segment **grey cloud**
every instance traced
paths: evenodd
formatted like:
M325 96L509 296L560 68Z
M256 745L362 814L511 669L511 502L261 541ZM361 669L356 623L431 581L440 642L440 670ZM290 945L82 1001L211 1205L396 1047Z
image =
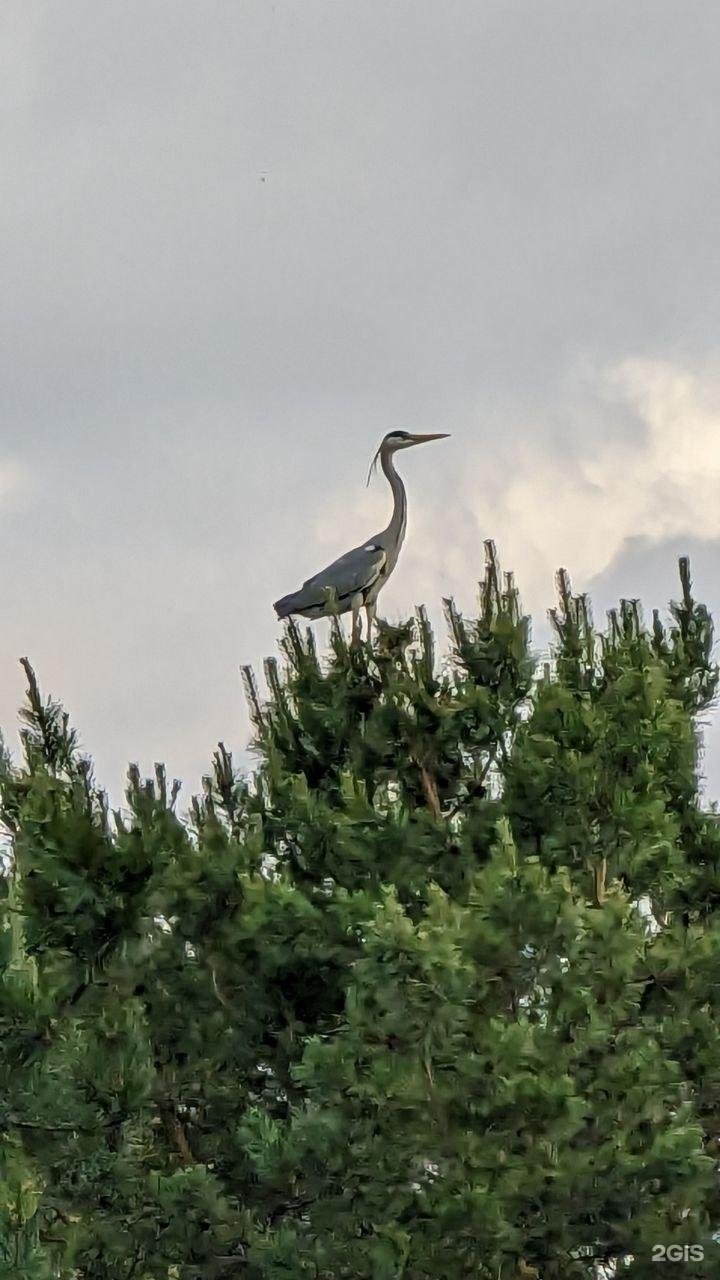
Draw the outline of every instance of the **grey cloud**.
M113 786L125 759L160 752L193 786L217 735L247 737L236 685L238 662L259 659L277 637L269 602L300 573L323 562L328 519L341 507L337 538L363 530L362 477L378 437L391 424L453 430L456 450L410 470L412 533L389 607L443 590L458 568L451 544L424 566L419 538L438 510L448 513L458 470L478 460L477 486L506 483L496 462L537 444L554 458L585 449L596 433L638 429L626 421L612 429L585 386L570 424L552 417L558 382L580 367L640 355L696 364L717 346L720 327L717 276L720 179L714 159L720 112L716 67L720 13L713 1L638 0L632 5L523 0L395 0L391 4L273 0L179 5L173 0L41 0L4 5L0 17L0 153L4 195L0 213L0 455L24 467L31 481L21 504L0 502L9 620L0 648L0 719L7 726L21 691L13 664L20 651L34 654L46 683L67 698ZM469 482L445 521L448 541L480 567L483 527L466 528ZM137 696L123 700L121 679L131 670Z

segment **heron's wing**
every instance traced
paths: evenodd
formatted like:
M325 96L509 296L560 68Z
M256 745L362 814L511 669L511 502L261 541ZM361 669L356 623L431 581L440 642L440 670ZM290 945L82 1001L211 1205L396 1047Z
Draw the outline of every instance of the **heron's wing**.
M383 548L371 542L362 545L347 553L305 582L298 595L302 599L303 607L320 606L328 602L328 592L334 592L340 605L359 593L364 594L375 582L381 573L386 560L386 554Z

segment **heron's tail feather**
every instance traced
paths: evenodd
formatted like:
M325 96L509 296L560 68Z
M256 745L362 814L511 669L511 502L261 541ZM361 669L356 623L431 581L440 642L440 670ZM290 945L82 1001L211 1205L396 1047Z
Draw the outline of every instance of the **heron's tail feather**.
M297 611L300 601L300 597L301 593L295 592L287 595L275 602L273 606L278 618L281 620L290 616Z

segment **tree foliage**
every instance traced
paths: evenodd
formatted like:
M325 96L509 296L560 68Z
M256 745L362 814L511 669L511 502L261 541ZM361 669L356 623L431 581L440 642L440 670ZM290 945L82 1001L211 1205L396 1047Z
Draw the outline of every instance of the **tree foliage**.
M630 1277L656 1276L653 1245L688 1247L682 1275L710 1275L720 1214L720 829L698 797L698 724L716 692L711 619L693 597L686 561L669 625L644 624L637 602L623 601L602 635L561 572L552 662L537 672L516 590L489 544L477 618L467 618L446 601L451 652L439 663L426 614L399 628L384 624L374 645L350 649L339 626L322 662L310 635L291 625L282 640L283 661L266 663L267 698L246 670L258 765L252 777L238 776L224 747L186 818L161 766L152 781L130 768L125 808L112 814L60 706L42 697L29 665L21 764L2 756L0 796L8 840L0 903L0 1274L13 1280L293 1280L466 1280L587 1280L612 1263Z

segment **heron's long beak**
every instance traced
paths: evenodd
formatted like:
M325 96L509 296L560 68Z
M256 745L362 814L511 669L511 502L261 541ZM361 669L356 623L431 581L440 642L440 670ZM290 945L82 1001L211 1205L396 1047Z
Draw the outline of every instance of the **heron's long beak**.
M409 443L416 444L427 442L438 439L449 438L449 433L431 433L429 434L413 434L410 439Z

